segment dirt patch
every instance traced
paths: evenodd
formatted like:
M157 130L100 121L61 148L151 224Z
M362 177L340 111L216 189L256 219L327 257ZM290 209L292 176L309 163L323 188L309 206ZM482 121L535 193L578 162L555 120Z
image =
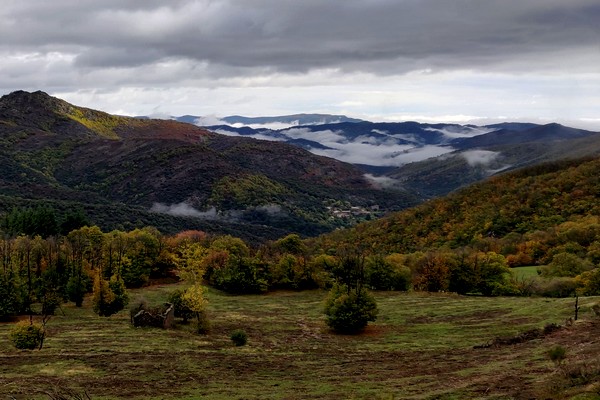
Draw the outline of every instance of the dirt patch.
M508 337L497 337L493 339L489 342L485 344L479 345L474 346L475 349L481 348L485 348L502 346L511 345L527 342L533 340L542 338L547 335L549 335L558 330L562 329L562 326L555 324L548 324L542 329L535 328L521 333L517 335Z

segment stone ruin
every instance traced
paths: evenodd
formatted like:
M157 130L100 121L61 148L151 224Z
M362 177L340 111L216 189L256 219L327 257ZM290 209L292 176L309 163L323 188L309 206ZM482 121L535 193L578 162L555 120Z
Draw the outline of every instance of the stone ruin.
M136 327L154 327L168 329L172 327L174 323L174 311L175 313L174 305L170 303L164 303L162 307L148 308L142 307L133 315L132 313L131 323Z

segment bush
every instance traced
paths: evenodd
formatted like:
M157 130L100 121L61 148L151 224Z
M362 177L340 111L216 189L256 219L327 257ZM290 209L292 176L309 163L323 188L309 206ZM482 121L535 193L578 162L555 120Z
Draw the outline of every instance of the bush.
M561 278L554 278L547 280L537 280L536 285L533 289L533 293L539 295L547 297L567 297L572 296L575 292L577 288L577 281L573 278L563 277Z
M559 345L557 345L553 347L547 352L549 359L557 366L560 366L563 361L566 357L566 349Z
M367 325L369 321L375 321L377 316L377 305L374 298L363 288L359 288L349 289L348 286L341 284L335 284L331 290L325 304L325 313L327 318L326 322L335 332L346 334L354 334L363 330Z
M32 350L36 348L41 349L45 335L45 330L43 326L39 324L35 324L27 322L19 322L10 330L10 338L14 345L18 349L25 349Z
M243 330L240 329L233 331L230 337L231 341L236 345L234 346L243 346L247 344L247 338L248 340L247 333Z
M585 271L591 270L594 266L589 261L581 258L574 254L568 253L558 253L553 257L551 262L542 271L542 276L557 277L574 277Z
M181 288L170 293L168 297L168 302L173 303L175 311L174 314L176 318L181 318L185 324L186 323L195 316L194 312L190 308L187 303L182 297L185 291Z

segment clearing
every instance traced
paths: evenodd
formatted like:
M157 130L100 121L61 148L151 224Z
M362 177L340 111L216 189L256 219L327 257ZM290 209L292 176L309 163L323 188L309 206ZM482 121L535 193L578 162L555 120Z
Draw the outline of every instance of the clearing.
M495 399L566 398L599 399L600 322L589 309L599 298L580 298L580 321L541 338L514 345L480 348L473 347L488 343L497 336L510 336L551 323L563 324L573 313L574 299L469 297L445 294L378 292L379 318L360 336L342 336L333 334L326 328L322 311L325 291L276 292L265 295L232 296L210 289L209 295L212 330L208 335L195 335L184 325L172 330L132 328L127 310L109 318L98 317L92 312L88 298L80 310L71 305L63 306L64 313L49 320L47 340L42 351L21 351L14 349L8 339L9 323L0 323L0 399L49 399L45 392L69 389L82 394L84 390L94 399L456 399L472 398ZM179 285L161 285L130 292L132 299L141 294L152 304L158 304ZM545 353L556 344L566 348L566 359L560 367L552 363ZM248 345L236 348L228 337L239 327L248 333Z

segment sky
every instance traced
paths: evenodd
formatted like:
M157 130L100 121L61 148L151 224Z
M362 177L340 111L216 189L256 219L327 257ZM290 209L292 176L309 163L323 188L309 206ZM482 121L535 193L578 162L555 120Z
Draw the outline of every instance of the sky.
M220 117L229 115L266 116L314 112L340 114L377 121L423 121L489 123L503 121L556 122L600 131L600 0L154 0L3 0L0 9L0 95L17 90L41 90L78 105L118 114L162 116L187 114Z

